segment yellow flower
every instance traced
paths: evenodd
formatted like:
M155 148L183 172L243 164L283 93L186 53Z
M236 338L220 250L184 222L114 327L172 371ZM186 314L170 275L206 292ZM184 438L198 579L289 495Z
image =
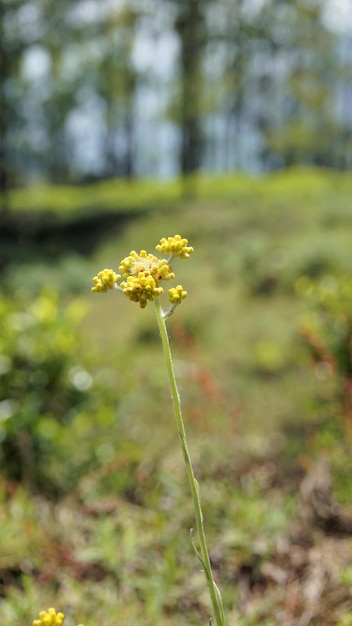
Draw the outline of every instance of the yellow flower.
M108 291L108 289L113 289L116 283L120 280L121 276L117 274L111 269L104 269L98 273L98 275L93 277L93 281L95 286L91 288L91 292L100 292L104 293Z
M128 276L125 281L121 283L121 288L124 294L132 301L139 302L141 308L145 308L148 302L153 300L164 292L162 287L157 287L157 284L153 277L144 272L139 272L138 276Z
M181 285L178 285L177 287L169 289L168 293L169 297L169 301L173 304L178 304L180 303L182 299L186 298L187 294L187 290L186 292Z
M163 288L158 285L161 280L169 280L174 279L175 275L171 267L165 259L158 259L154 254L148 254L145 250L141 250L139 254L133 250L128 257L125 257L121 262L119 270L125 280L120 285L123 292L132 301L139 302L141 308L145 308L148 302L153 300L163 293Z
M188 245L188 240L177 234L175 236L161 239L159 244L156 246L156 250L161 253L170 255L171 257L178 256L182 258L189 258L190 254L194 252L194 248Z
M110 289L116 288L121 291L131 300L139 303L141 308L145 308L148 302L154 300L162 294L164 290L159 284L161 280L171 280L176 277L170 264L170 259L176 256L187 259L195 249L188 245L188 240L178 235L166 238L162 238L156 248L160 252L168 254L168 259L161 259L143 249L139 253L134 250L120 262L118 275L113 269L104 269L93 278L94 286L91 292L106 292ZM187 292L183 290L182 286L179 285L169 291L169 300L173 306L169 309L168 316L173 310L175 305L179 304L186 296Z
M62 626L64 619L64 614L60 612L56 614L56 610L54 608L50 608L46 611L41 611L39 614L39 619L33 621L32 626Z

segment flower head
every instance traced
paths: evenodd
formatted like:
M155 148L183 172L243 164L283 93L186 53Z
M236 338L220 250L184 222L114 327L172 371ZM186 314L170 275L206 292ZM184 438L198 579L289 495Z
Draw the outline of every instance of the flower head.
M39 619L34 620L32 626L62 626L64 619L64 614L60 612L56 614L56 610L54 608L50 608L46 611L41 611L39 614Z
M164 254L170 255L171 257L178 256L182 258L189 258L190 254L194 252L194 248L188 245L188 240L177 234L175 236L161 239L159 244L156 246L156 250Z
M119 270L120 274L111 269L104 269L93 278L94 286L91 292L105 292L111 289L116 288L123 292L131 301L138 302L141 308L145 308L148 302L154 300L160 296L164 290L160 282L174 279L175 275L170 263L171 258L178 256L182 258L188 258L194 249L188 245L188 240L183 238L179 234L175 236L161 239L160 244L155 247L158 251L168 255L168 259L161 259L143 249L139 253L134 250L120 262ZM175 306L181 302L187 295L182 286L178 286L169 290L169 299L172 305L168 312L168 316L174 310Z

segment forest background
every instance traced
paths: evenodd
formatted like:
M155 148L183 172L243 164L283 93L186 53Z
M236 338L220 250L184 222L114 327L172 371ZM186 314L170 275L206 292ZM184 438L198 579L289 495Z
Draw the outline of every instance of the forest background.
M114 267L133 249L153 251L160 238L180 232L196 250L192 258L174 268L189 295L168 322L189 442L202 495L212 563L230 626L352 626L352 465L352 248L352 15L349 0L82 0L0 0L0 191L0 625L25 626L50 605L64 611L67 625L175 625L208 623L210 611L204 582L188 536L193 519L152 306L143 310L118 294L90 294L91 277L104 267Z
M166 0L96 1L2 0L0 4L1 28L0 50L1 70L1 190L33 180L43 180L63 184L113 177L170 177L200 169L213 173L238 169L253 172L263 172L302 163L345 169L351 167L352 87L352 66L351 17L348 2L260 0L203 0L192 2Z

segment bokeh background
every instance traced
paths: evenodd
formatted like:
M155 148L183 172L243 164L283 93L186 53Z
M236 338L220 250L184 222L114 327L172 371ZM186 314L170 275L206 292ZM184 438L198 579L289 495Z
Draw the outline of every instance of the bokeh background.
M230 626L352 626L352 273L352 8L349 0L0 0L0 462L0 625L25 626L50 605L65 612L67 625L195 625L209 620L210 609L203 578L188 535L194 522L152 303L144 311L119 293L91 294L91 277L106 266L116 269L131 249L153 251L161 237L181 233L196 249L190 260L174 262L174 271L189 295L168 322L195 472L200 483L213 569L223 595Z
M302 163L345 169L351 167L351 88L351 8L348 0L241 0L157 1L88 0L53 2L49 0L2 0L0 9L2 20L1 47L1 138L2 142L1 189L35 180L64 184L114 177L169 177L201 169L211 173L240 169L251 172L261 172Z

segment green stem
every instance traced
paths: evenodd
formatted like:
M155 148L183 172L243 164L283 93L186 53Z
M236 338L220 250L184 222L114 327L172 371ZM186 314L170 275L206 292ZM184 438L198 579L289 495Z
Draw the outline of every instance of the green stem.
M180 437L182 449L186 466L188 480L191 491L195 513L198 535L200 550L200 554L196 551L203 567L209 589L215 620L217 626L225 626L226 622L220 592L214 581L210 561L206 540L203 522L203 515L201 506L198 482L195 477L186 438L186 434L181 409L181 403L176 380L167 330L162 309L158 297L154 301L161 338L171 393L174 412Z

